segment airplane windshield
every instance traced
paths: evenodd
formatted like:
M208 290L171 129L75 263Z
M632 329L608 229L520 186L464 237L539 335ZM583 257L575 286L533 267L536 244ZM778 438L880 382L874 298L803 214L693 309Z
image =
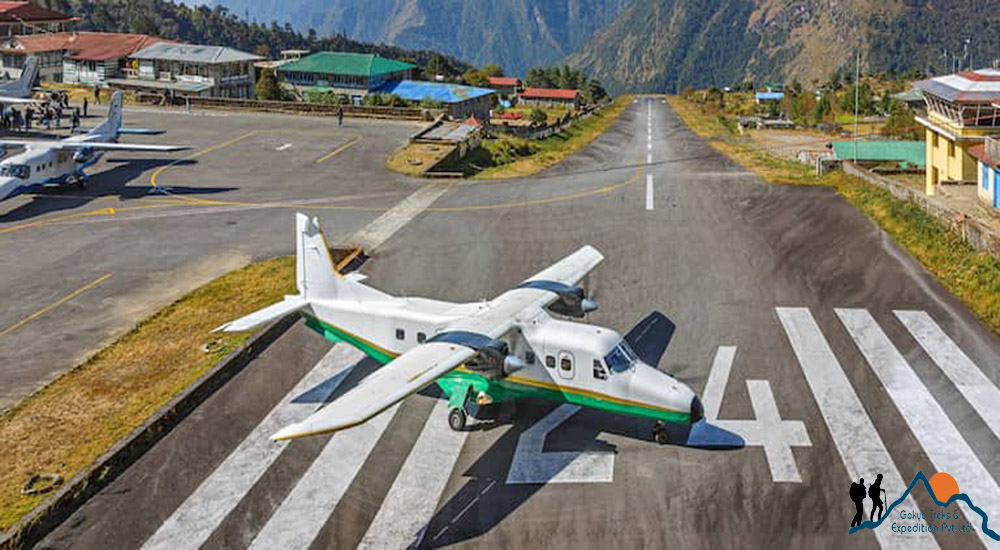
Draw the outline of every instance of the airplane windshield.
M7 177L15 177L21 179L26 179L28 176L28 168L26 165L16 164L4 164L0 166L0 176Z
M633 366L637 360L637 356L627 342L623 338L605 357L605 362L613 372L624 372Z

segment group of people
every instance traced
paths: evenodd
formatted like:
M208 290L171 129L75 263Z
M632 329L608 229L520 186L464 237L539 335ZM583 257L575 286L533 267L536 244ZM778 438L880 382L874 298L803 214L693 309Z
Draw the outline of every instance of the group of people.
M69 103L69 96L64 92L56 92L37 106L30 104L25 107L23 112L16 107L3 107L0 113L0 129L7 131L31 131L32 127L36 122L47 129L56 128L62 128L65 113L69 112L71 132L80 128L81 107L71 107ZM82 116L87 116L89 101L84 97L82 104Z
M851 527L860 526L863 521L864 505L866 490L863 477L858 483L852 483L850 489L850 494L851 500L856 504L856 514L852 520ZM881 483L883 478L882 474L878 474L875 482L870 485L867 490L867 494L872 501L872 507L869 521L875 521L875 513L876 509L879 511L878 516L879 521L884 511L884 504L881 496L884 491L881 487Z

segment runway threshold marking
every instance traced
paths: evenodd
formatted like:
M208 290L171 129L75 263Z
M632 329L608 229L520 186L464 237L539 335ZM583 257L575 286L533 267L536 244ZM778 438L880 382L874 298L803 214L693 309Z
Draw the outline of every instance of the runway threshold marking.
M886 488L898 495L907 487L865 409L819 327L808 309L800 307L778 307L776 311L800 367L849 476L853 480L864 477L872 480L878 472L883 474ZM939 548L931 533L920 532L903 535L884 528L873 531L882 548ZM906 496L901 509L919 510L911 496Z
M706 421L710 424L743 436L746 446L762 446L773 482L783 482L802 483L801 475L795 462L792 447L812 447L805 424L799 420L787 420L781 418L769 381L763 380L746 380L747 390L750 396L754 419L748 420L719 420L718 415L737 350L736 346L720 346L717 350L703 395Z
M333 394L356 363L364 357L363 353L346 344L336 344L317 363L282 399L211 474L187 498L143 545L144 550L198 549L204 543L276 460L289 443L271 441L270 436L283 427L303 420L318 409ZM310 399L303 403L295 402L307 391Z
M363 139L359 136L347 143L335 149L329 153L324 155L315 161L317 163L324 163L335 156L348 149L352 147Z
M447 399L438 399L416 442L413 446L361 542L358 548L418 548L424 536L426 527L432 518L469 432L452 430L447 422L448 404Z
M0 337L4 336L33 321L82 294L94 288L106 280L112 277L113 274L109 272L77 289L56 301L42 308L0 331Z
M894 311L895 315L938 367L944 372L994 434L1000 439L1000 391L971 360L944 332L925 311Z
M322 528L351 484L399 408L398 404L374 418L352 429L335 433L318 456L258 534L250 545L251 549L271 550L277 548L307 548Z
M920 444L936 469L952 474L961 489L979 507L993 514L1000 512L1000 487L967 443L945 412L869 312L862 309L835 309L836 313ZM983 543L988 547L997 544L985 532L975 529ZM977 517L966 513L967 517Z

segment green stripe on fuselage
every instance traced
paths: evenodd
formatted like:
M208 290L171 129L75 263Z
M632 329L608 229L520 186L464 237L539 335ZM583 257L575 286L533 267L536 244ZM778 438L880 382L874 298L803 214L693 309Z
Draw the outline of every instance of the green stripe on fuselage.
M463 369L456 369L438 378L437 384L449 397L455 392L466 392L470 384L476 393L485 392L496 403L527 397L533 397L561 403L568 403L625 415L645 417L672 423L690 423L690 414L686 412L666 410L616 402L598 397L575 392L571 389L561 389L529 385L506 379L491 380L480 374ZM398 355L383 349L363 339L309 315L304 315L306 326L320 334L330 341L347 343L367 354L384 366Z

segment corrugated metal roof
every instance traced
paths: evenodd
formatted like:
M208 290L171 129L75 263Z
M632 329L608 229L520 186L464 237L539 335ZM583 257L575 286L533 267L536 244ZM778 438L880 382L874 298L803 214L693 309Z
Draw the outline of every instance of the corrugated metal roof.
M0 3L0 22L17 22L21 21L30 22L40 22L67 21L73 19L73 17L65 14L26 2L17 2L5 1Z
M136 34L93 32L62 32L56 33L19 36L16 40L19 49L29 53L35 53L55 51L67 51L66 57L72 59L94 61L123 58L149 45L167 40L162 38L148 35Z
M417 101L428 100L451 104L458 103L479 97L495 94L495 90L455 84L408 80L388 82L376 90L379 93L394 94L408 101Z
M515 77L489 77L489 84L492 86L515 86L519 83L519 79Z
M937 77L917 82L913 85L924 92L954 103L978 103L989 102L1000 99L1000 71L993 69L983 69L972 72L966 72Z
M143 49L131 55L134 59L180 61L196 63L224 63L242 61L254 61L263 59L262 57L224 46L199 45L166 43L158 43Z
M857 143L858 149L858 160L863 161L904 162L917 167L926 167L926 157L925 142L921 141L860 141ZM854 141L839 141L832 143L834 153L839 160L854 160Z
M785 95L783 92L757 92L756 95L756 99L761 100L780 100L784 99Z
M165 90L171 90L183 92L201 92L210 89L213 85L203 82L169 81L130 79L111 78L106 81L112 85L125 87L154 89Z
M408 70L417 67L412 64L386 58L373 54L366 54L339 52L317 52L281 67L280 71L346 75L357 76L369 76Z
M536 88L527 88L518 95L521 97L531 99L567 99L572 100L577 98L580 94L579 90L571 89L558 89Z

